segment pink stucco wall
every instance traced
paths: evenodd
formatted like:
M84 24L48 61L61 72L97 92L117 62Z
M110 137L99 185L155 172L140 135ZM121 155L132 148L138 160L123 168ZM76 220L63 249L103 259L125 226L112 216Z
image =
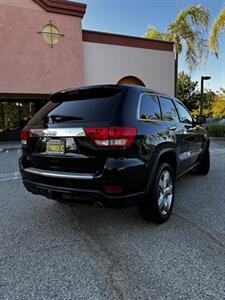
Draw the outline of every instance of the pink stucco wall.
M0 0L0 93L50 93L62 89L83 84L83 56L82 41L81 18L62 14L45 12L45 10L31 0ZM37 33L45 25L49 23L49 19L55 24L65 36L60 39L59 43L52 48L44 41L41 35Z

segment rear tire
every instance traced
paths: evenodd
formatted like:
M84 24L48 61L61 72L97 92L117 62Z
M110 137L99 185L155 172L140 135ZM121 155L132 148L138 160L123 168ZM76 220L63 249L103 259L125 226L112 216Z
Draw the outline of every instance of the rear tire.
M194 169L194 173L200 175L207 175L209 171L210 167L210 156L209 149L208 146L204 153L202 157L198 166Z
M138 206L139 212L142 218L147 221L151 221L157 223L163 223L167 221L172 211L174 201L175 183L174 174L172 169L170 165L166 163L162 163L158 168L152 187L147 198Z

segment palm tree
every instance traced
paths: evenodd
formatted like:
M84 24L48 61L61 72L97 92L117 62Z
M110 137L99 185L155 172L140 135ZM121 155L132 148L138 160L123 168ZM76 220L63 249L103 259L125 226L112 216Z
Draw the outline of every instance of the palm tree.
M200 5L193 5L179 12L175 20L168 25L166 32L162 32L158 31L155 27L150 27L145 34L145 38L165 40L174 42L175 62L175 95L177 90L178 57L179 55L185 47L186 62L190 70L194 69L197 65L202 64L206 60L208 52L207 41L205 35L207 31L209 20L209 13L207 9Z
M218 42L219 33L225 30L225 8L223 8L220 12L216 19L215 20L212 26L209 38L209 47L212 52L215 53L216 56L218 56L219 52L219 40Z

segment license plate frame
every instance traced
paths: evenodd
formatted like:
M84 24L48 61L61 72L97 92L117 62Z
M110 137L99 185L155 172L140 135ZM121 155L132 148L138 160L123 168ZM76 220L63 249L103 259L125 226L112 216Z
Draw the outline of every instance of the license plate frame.
M57 155L61 155L65 154L66 146L65 140L63 139L48 139L46 142L46 153L49 154Z

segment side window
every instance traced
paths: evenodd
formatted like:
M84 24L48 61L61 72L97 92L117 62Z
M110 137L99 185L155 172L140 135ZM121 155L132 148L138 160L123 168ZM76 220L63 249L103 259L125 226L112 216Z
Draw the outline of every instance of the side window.
M162 97L160 97L160 102L162 113L162 117L164 121L175 121L179 122L179 118L174 104L172 100L168 98Z
M175 104L176 102L176 108L177 106L178 113L180 117L180 121L183 123L186 123L191 124L193 121L191 116L184 106L178 102L176 100Z
M150 121L161 120L161 114L159 105L158 100L159 99L155 96L144 94L141 99L140 103L139 114L139 119L146 121Z

